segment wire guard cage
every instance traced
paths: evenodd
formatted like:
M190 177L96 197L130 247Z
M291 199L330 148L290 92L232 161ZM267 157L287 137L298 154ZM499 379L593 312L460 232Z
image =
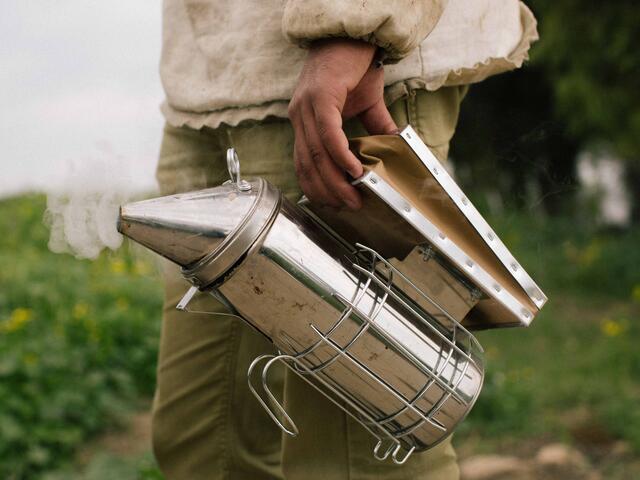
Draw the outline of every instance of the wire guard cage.
M286 341L286 352L282 347L276 355L263 355L256 358L248 368L248 383L251 391L277 425L287 434L297 436L298 427L269 387L269 371L277 363L285 364L359 422L378 440L372 453L377 460L391 459L395 464L404 464L413 452L429 448L446 438L471 408L481 388L483 376L482 349L476 338L442 307L375 251L361 244L356 244L355 260L351 265L359 275L353 279L356 286L353 298L349 299L334 291L332 298L344 307L336 322L323 332L318 325L308 324L316 339L311 345L301 349L293 347L294 341ZM354 345L367 335L372 335L412 366L413 370L419 373L419 384L409 391L392 384L360 354L354 353ZM380 314L390 304L403 309L412 325L430 338L437 346L435 359L427 361L381 326ZM392 400L393 409L376 408L354 392L346 389L331 367L339 363ZM401 279L418 295L433 305L445 319L437 321L394 286L394 279ZM452 424L447 424L442 408L453 405L456 410L463 412ZM429 442L419 440L415 434L419 429L427 429L431 434ZM463 388L463 383L476 374L474 389ZM344 331L348 323L349 337L345 340ZM373 301L363 301L375 291Z
M183 275L192 285L175 307L182 311L239 317L274 343L277 354L257 356L248 369L248 387L278 426L288 435L297 435L298 428L269 383L269 373L275 364L284 364L360 423L378 440L373 450L374 458L402 464L415 452L426 450L445 439L468 413L481 391L484 375L482 349L475 337L459 323L464 318L473 325L528 325L536 312L530 306L541 308L547 298L522 269L410 126L399 134L434 178L458 220L471 223L475 240L484 242L495 256L488 266L506 269L511 277L498 280L476 260L489 252L466 251L446 234L443 228L423 214L372 169L356 182L372 196L372 211L353 222L345 217L344 223L290 203L278 189L262 178L242 180L238 158L233 148L226 153L230 180L226 185L121 206L117 230L181 266ZM198 292L209 293L229 311L196 311L186 308ZM382 206L395 236L386 237L372 220ZM410 251L400 259L400 250L386 248L405 235ZM373 223L368 235L360 235L360 224ZM380 253L364 245L359 240L381 249ZM457 228L458 222L452 222L447 231Z

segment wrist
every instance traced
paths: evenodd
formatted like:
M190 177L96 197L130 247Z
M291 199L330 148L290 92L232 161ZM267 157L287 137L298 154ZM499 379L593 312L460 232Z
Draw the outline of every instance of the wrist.
M356 58L369 66L373 61L378 50L377 46L362 40L340 37L334 38L326 38L315 40L309 44L310 55L347 56Z

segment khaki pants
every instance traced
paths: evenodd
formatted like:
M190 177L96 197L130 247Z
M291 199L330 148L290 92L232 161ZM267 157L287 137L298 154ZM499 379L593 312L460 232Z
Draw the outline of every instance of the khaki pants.
M449 440L425 453L414 454L403 466L373 460L374 439L368 432L293 373L287 372L274 377L274 390L284 391L286 408L302 432L295 438L284 437L248 391L246 375L249 363L258 355L272 351L272 346L248 326L234 317L179 312L174 307L188 287L175 266L167 264L165 274L165 299L156 393L153 411L153 448L160 467L168 479L257 480L277 479L298 480L331 480L404 479L421 480L458 479L458 470L455 454ZM279 187L290 200L297 200L300 195L292 161L293 133L288 120L268 119L261 122L245 122L241 126L196 130L166 126L164 133L157 176L163 195L221 184L227 177L225 150L232 145L238 152L243 176L261 176ZM445 159L458 116L459 105L466 88L443 88L436 92L412 91L389 107L399 127L410 123L441 160ZM224 313L224 308L210 296L200 294L190 308ZM364 135L362 128L354 120L344 125L349 137Z

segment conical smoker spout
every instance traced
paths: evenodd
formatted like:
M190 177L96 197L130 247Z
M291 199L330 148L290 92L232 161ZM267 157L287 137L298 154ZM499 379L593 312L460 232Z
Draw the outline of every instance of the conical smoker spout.
M204 190L135 202L121 206L117 223L118 231L129 238L181 266L186 271L194 271L199 286L204 286L237 261L251 246L276 212L279 199L279 191L259 178L254 182L245 182L245 190L239 190L235 184L228 184ZM211 263L216 263L215 268L210 269Z
M235 195L226 188L215 188L197 192L163 197L131 203L121 207L118 222L118 230L126 236L183 267L188 267L219 247L237 226L250 209L254 199L249 196Z

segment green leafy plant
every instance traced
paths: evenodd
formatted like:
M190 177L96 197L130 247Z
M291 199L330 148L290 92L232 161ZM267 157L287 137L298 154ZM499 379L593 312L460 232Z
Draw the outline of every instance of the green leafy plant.
M160 320L161 293L153 261L131 251L126 245L116 253L104 253L94 262L78 260L68 255L56 255L47 250L48 231L43 224L44 197L29 196L0 202L0 278L0 478L31 478L64 462L87 437L117 422L143 396L149 396L153 390Z

